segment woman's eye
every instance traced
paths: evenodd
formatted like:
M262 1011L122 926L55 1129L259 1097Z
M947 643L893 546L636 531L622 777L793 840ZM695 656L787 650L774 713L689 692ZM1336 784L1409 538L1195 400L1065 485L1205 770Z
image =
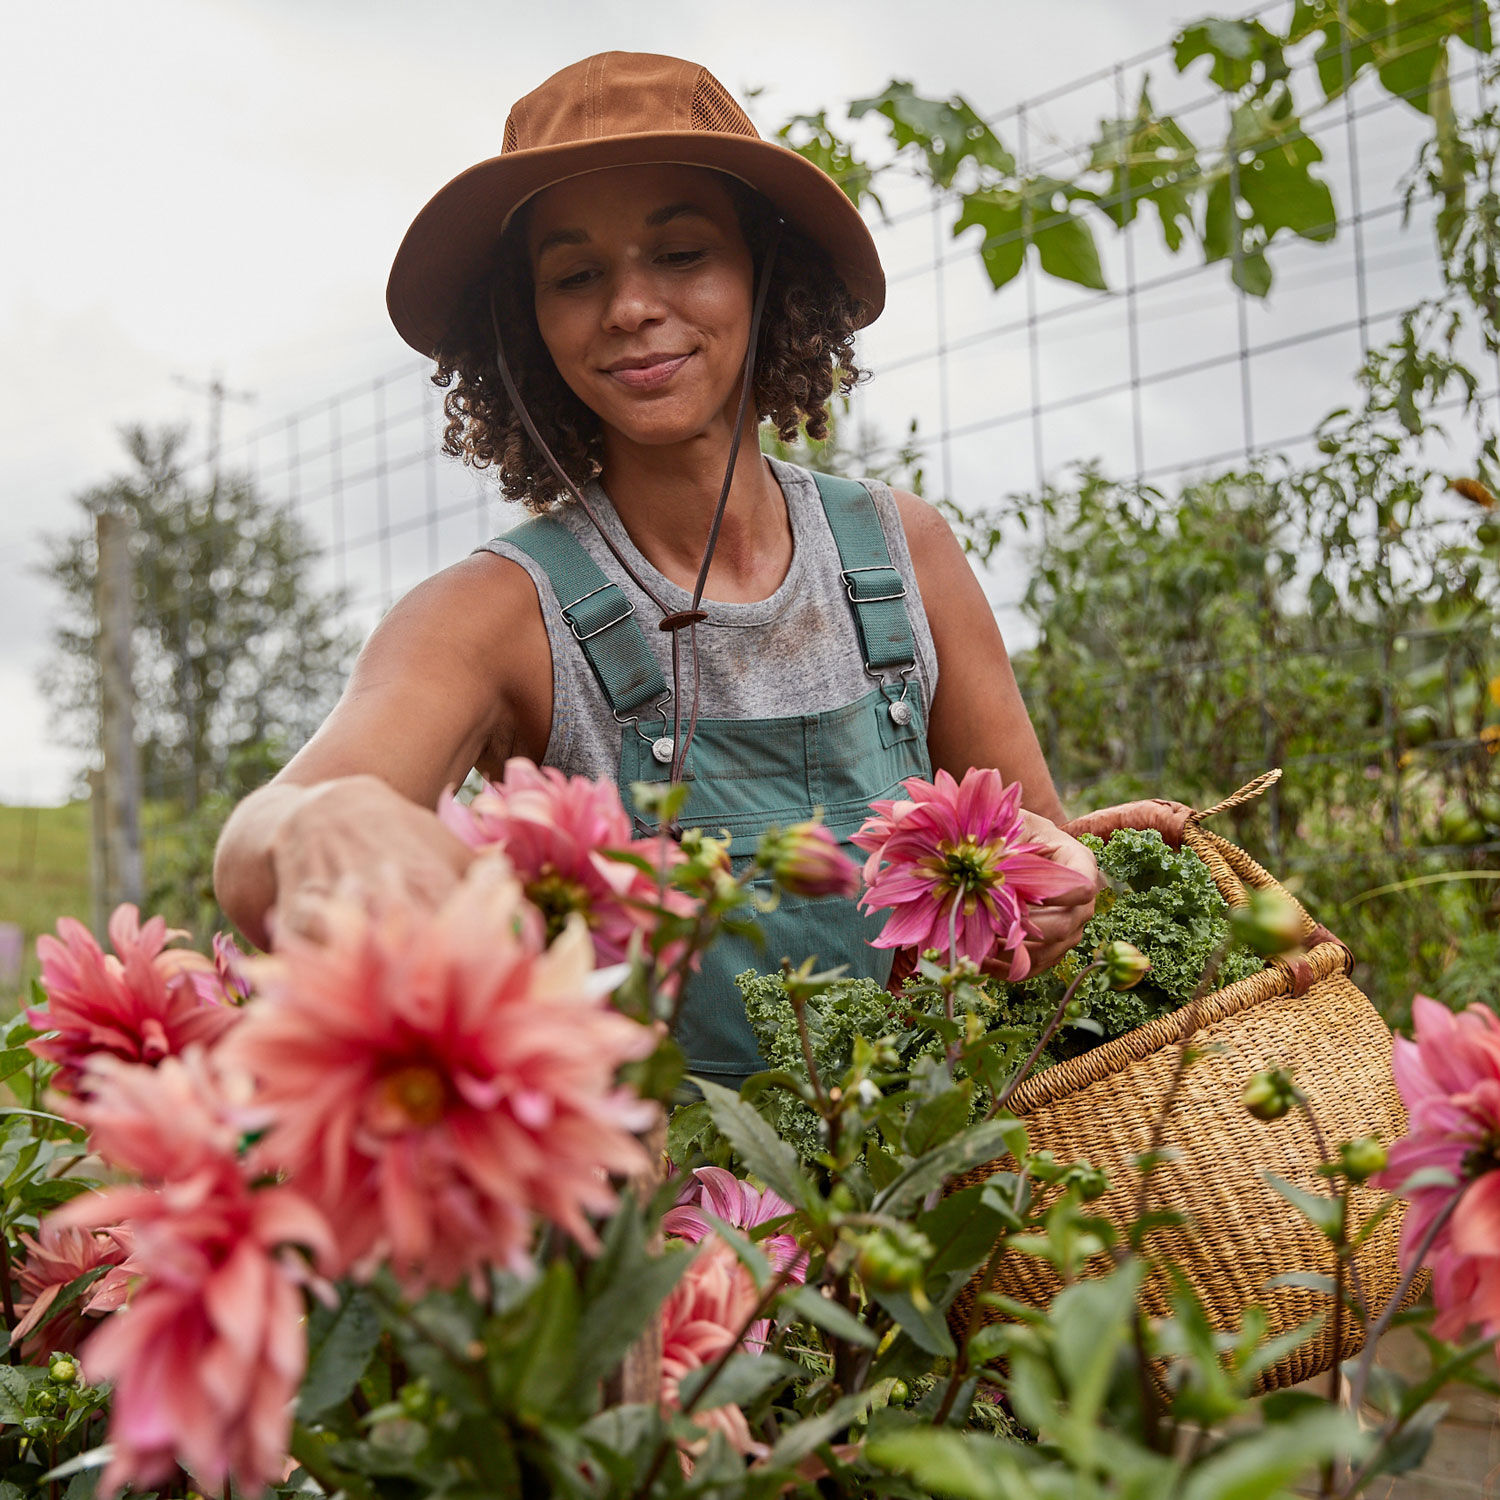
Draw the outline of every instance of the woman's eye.
M702 249L688 249L663 252L659 257L661 261L674 266L686 266L701 260L707 252Z
M571 290L586 285L593 274L592 270L583 269L567 273L554 279L553 285L559 290Z

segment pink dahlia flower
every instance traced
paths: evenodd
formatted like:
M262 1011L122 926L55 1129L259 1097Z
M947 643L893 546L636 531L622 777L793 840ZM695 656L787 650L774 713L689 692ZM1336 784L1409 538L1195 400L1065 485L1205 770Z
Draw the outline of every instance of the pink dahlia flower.
M19 1238L26 1257L15 1270L17 1323L11 1341L20 1345L23 1358L32 1363L44 1362L52 1351L75 1353L84 1337L96 1326L100 1317L117 1310L126 1300L131 1274L126 1264L131 1244L129 1229L115 1223L94 1230L61 1227L51 1219L43 1219L35 1236L22 1233ZM76 1279L100 1268L107 1268L77 1300L53 1317L48 1312L63 1289Z
M306 1362L303 1285L310 1271L290 1247L309 1249L325 1266L332 1260L333 1243L323 1216L289 1186L252 1187L239 1156L239 1110L224 1094L219 1070L195 1052L152 1069L101 1058L90 1068L87 1096L72 1108L104 1159L146 1178L144 1182L73 1201L48 1219L63 1231L93 1230L118 1221L128 1227L134 1246L130 1267L140 1278L126 1308L103 1322L85 1343L81 1354L90 1379L114 1382L109 1436L114 1455L101 1481L102 1490L156 1485L180 1462L212 1490L229 1480L256 1494L285 1474L292 1408Z
M610 857L609 851L625 851L647 858L655 868L664 856L674 862L679 856L675 846L654 838L634 840L630 821L615 787L516 757L507 761L501 782L487 784L466 808L450 796L439 805L439 818L473 848L502 850L513 866L528 899L545 915L549 938L556 936L574 913L586 922L600 966L618 963L628 958L634 937L648 938L655 926L655 909L660 903L658 881L634 864ZM679 893L667 892L668 908L686 909Z
M700 1250L664 1302L660 1314L662 1338L662 1376L660 1403L664 1409L675 1411L681 1408L680 1383L688 1373L714 1363L740 1334L759 1299L753 1280L728 1244L717 1237ZM725 1404L705 1410L695 1409L690 1420L702 1427L722 1431L736 1451L747 1454L765 1451L751 1436L743 1411L737 1405Z
M337 1232L343 1266L363 1276L386 1258L409 1288L454 1284L487 1263L524 1267L536 1215L552 1220L591 1251L598 1243L587 1215L608 1213L617 1203L606 1174L641 1171L649 1158L632 1133L651 1126L658 1108L615 1082L618 1066L655 1048L656 1033L613 1010L605 995L613 976L594 973L592 948L581 922L571 923L550 948L504 859L477 860L439 910L423 912L390 890L366 900L331 898L323 908L325 941L288 933L275 956L256 965L259 996L229 1043L231 1057L253 1073L273 1123L257 1154L324 1207Z
M1500 1119L1500 1018L1478 1004L1457 1015L1423 994L1413 1000L1415 1040L1395 1039L1392 1068L1409 1116L1409 1135L1391 1148L1387 1167L1373 1181L1397 1192L1418 1172L1436 1168L1450 1179L1411 1189L1400 1243L1403 1265L1409 1267L1438 1219L1451 1208L1451 1216L1437 1231L1424 1257L1433 1275L1434 1333L1450 1341L1474 1324L1488 1337L1500 1339Z
M29 1023L48 1034L29 1042L32 1052L59 1065L54 1084L67 1092L76 1089L83 1066L98 1053L153 1064L194 1044L211 1045L236 1021L239 1012L225 1005L211 962L194 952L165 947L170 940L187 934L168 930L159 915L142 925L135 905L118 906L108 925L114 955L105 954L88 930L71 918L59 919L56 938L44 935L38 941L42 985L48 996L47 1007L27 1010Z
M692 1179L679 1196L677 1204L662 1217L662 1232L696 1244L712 1233L714 1227L703 1210L730 1226L743 1230L791 1214L793 1207L771 1189L758 1190L725 1169L712 1166L695 1169ZM799 1284L805 1282L809 1256L790 1233L778 1233L757 1241L776 1271L788 1270L788 1279ZM762 1319L753 1324L744 1342L748 1352L761 1353L769 1341L770 1319Z
M973 768L958 782L940 768L933 784L914 777L903 782L909 798L873 802L874 814L852 838L869 855L863 871L867 889L860 905L867 910L892 909L874 947L950 950L981 963L1002 952L1010 955L1009 979L1020 980L1029 972L1030 962L1024 944L1036 932L1027 919L1031 905L1076 891L1085 883L1080 875L1035 852L1042 846L1027 839L1020 803L1021 784L1006 786L995 769Z

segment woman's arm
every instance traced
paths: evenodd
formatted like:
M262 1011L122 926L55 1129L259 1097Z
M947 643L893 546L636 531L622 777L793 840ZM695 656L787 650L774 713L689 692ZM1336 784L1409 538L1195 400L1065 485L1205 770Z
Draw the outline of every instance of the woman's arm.
M444 788L461 782L474 765L497 771L512 752L542 757L551 725L551 656L534 587L522 567L490 554L477 554L419 585L391 610L367 642L338 704L320 729L273 781L244 800L229 818L215 852L215 887L221 906L251 941L265 947L272 907L282 920L298 920L298 897L326 891L345 875L393 867L417 899L439 900L469 863L470 853L433 813Z
M1029 945L1036 968L1047 967L1076 943L1093 909L1097 867L1089 851L1057 827L1066 817L1028 715L995 616L962 549L944 518L928 503L907 492L893 491L911 554L939 664L939 677L930 714L928 745L932 763L960 779L971 766L996 767L1006 782L1020 781L1031 833L1054 859L1093 881L1074 898L1058 898L1035 913L1042 939Z

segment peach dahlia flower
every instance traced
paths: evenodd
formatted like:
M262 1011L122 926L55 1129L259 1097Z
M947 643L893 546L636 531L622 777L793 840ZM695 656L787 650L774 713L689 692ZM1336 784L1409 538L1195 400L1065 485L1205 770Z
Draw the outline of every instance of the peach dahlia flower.
M238 1011L227 1005L210 960L188 950L167 948L169 941L187 934L169 930L159 915L141 925L137 907L128 904L118 907L108 922L113 954L106 954L88 930L73 918L59 919L56 938L46 934L38 939L42 986L48 997L47 1007L27 1010L29 1023L48 1034L27 1043L36 1055L59 1064L54 1085L69 1092L76 1088L86 1063L98 1053L153 1064L194 1044L211 1045L238 1019Z
M550 948L507 863L497 856L478 860L440 908L423 912L388 889L365 901L347 892L325 903L323 942L289 933L275 956L255 964L258 997L231 1039L230 1056L258 1078L257 1098L273 1119L256 1155L320 1205L335 1228L343 1267L363 1276L387 1260L410 1291L454 1284L489 1263L524 1266L538 1215L552 1221L590 1250L598 1243L588 1215L608 1213L617 1203L607 1174L641 1171L649 1158L633 1134L654 1122L658 1108L615 1082L618 1066L652 1051L656 1033L613 1010L606 995L617 976L594 971L592 946L581 923L572 922Z
M64 1233L122 1222L133 1240L132 1270L138 1278L127 1307L104 1320L83 1346L81 1356L89 1379L114 1382L109 1433L113 1456L101 1479L101 1494L125 1485L152 1487L183 1463L201 1484L218 1491L230 1478L245 1492L258 1493L285 1474L292 1408L306 1363L303 1283L310 1279L307 1264L291 1247L309 1250L326 1265L333 1245L322 1216L289 1186L252 1186L239 1153L241 1116L216 1065L193 1051L153 1069L108 1058L95 1060L86 1079L86 1095L70 1107L102 1158L144 1180L74 1200L48 1219Z

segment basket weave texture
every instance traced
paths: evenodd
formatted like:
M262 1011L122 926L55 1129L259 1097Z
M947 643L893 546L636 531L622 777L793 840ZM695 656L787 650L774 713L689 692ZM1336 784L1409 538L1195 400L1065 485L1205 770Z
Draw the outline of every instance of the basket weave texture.
M1178 1210L1188 1222L1153 1234L1152 1253L1180 1265L1217 1330L1237 1330L1247 1305L1265 1308L1270 1338L1323 1315L1320 1331L1260 1375L1257 1390L1272 1390L1312 1378L1335 1360L1329 1295L1311 1288L1266 1285L1287 1271L1332 1275L1334 1258L1327 1240L1263 1179L1268 1170L1313 1194L1327 1194L1330 1184L1316 1172L1320 1153L1305 1115L1296 1110L1272 1124L1254 1119L1240 1100L1248 1076L1270 1066L1290 1067L1330 1144L1372 1133L1388 1144L1406 1133L1406 1116L1391 1073L1392 1037L1381 1017L1348 976L1351 954L1297 904L1308 943L1303 961L1272 960L1266 969L1022 1082L1010 1105L1027 1126L1032 1150L1049 1149L1062 1161L1086 1161L1106 1172L1112 1187L1088 1209L1120 1226L1134 1217L1138 1178L1132 1160L1148 1148L1152 1127L1171 1086L1180 1043L1188 1036L1203 1055L1184 1075L1166 1125L1164 1145L1177 1155L1151 1174L1150 1207ZM1263 888L1294 899L1244 851L1198 825L1199 815L1172 804L1152 803L1107 810L1071 825L1076 832L1151 825L1203 858L1229 906L1245 904L1248 889ZM1372 1317L1396 1290L1400 1209L1380 1223L1356 1259ZM1031 1305L1046 1305L1062 1285L1050 1265L1013 1251L999 1261L991 1289ZM1386 1195L1358 1187L1350 1200L1351 1228L1364 1222ZM1144 1310L1152 1317L1169 1313L1165 1284L1152 1277L1142 1291ZM977 1277L952 1305L954 1327L967 1325L978 1288ZM1341 1359L1357 1354L1364 1341L1358 1322L1345 1316ZM1010 1162L1008 1158L977 1167L953 1182L951 1191L980 1182ZM1111 1262L1100 1255L1084 1274L1103 1274ZM994 1322L999 1312L982 1307L980 1323Z

